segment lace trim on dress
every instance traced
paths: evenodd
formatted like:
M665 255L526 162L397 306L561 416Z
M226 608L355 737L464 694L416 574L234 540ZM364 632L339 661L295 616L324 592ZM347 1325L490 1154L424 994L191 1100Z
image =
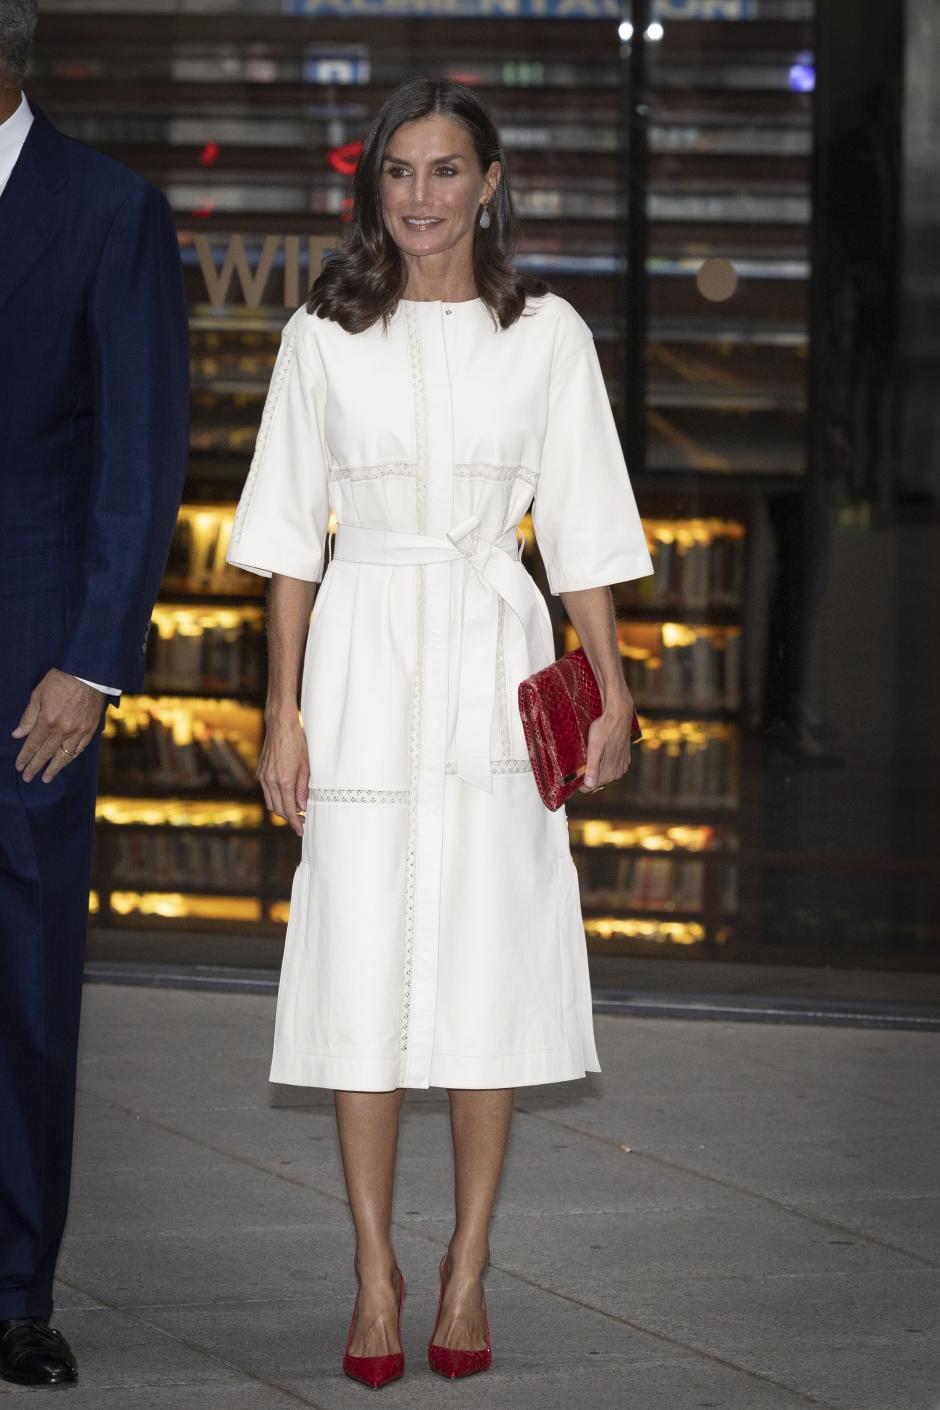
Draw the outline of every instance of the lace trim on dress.
M400 1036L401 1068L398 1081L403 1085L405 1080L405 1065L409 1036L415 920L418 778L419 774L425 638L425 598L426 574L424 565L418 564L416 575L416 638L415 675L410 723L409 750L410 799L406 856L406 872ZM416 533L427 533L427 504L427 407L420 338L416 313L412 306L405 305L413 396L416 452Z
M504 655L504 643L505 601L501 596L497 598L497 613L496 679L497 699L497 712L499 721L501 756L506 759L511 753Z
M314 802L367 803L391 803L404 804L409 802L411 797L410 790L373 789L349 786L351 787L314 787L309 790L309 798ZM531 762L527 759L515 759L506 757L489 761L493 774L512 774L531 772ZM453 761L445 764L445 774L452 775L457 774L457 763Z
M481 478L494 481L508 481L520 479L536 487L539 471L524 465L504 465L481 462L455 464L454 471L455 476L470 478Z
M237 549L256 482L263 460L271 424L285 379L293 358L296 346L296 332L284 336L281 356L273 375L266 398L251 464L239 501L234 518L228 553L233 553Z
M517 774L531 772L532 767L529 759L502 758L489 761L491 769L494 774ZM455 760L445 764L445 774L452 775L457 774L457 765Z
M405 305L412 383L416 448L416 458L415 467L417 476L416 497L416 532L427 534L427 407L420 334L417 315L413 306Z
M408 462L397 461L370 465L331 467L328 478L332 481L343 480L364 481L382 478L389 476L413 477L418 474L418 467Z
M316 787L309 790L309 797L316 802L367 803L407 803L410 798L409 790L394 790L351 787Z

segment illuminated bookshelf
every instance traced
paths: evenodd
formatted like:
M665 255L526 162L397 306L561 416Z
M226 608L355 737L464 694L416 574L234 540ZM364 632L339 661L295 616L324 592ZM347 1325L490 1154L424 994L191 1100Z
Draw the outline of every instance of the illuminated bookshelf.
M246 475L282 325L300 301L348 210L356 147L374 110L395 82L415 71L462 77L488 102L504 135L523 229L517 263L545 275L591 324L621 435L629 440L629 417L645 417L650 454L631 470L657 572L654 578L616 586L618 640L645 732L628 776L597 796L577 795L568 808L591 949L708 948L733 932L736 898L734 857L744 814L739 664L747 629L740 598L752 497L799 480L807 355L807 192L812 143L810 95L793 86L790 64L811 42L812 5L801 0L766 0L755 20L703 23L715 6L669 6L667 41L650 50L648 318L645 392L627 386L627 54L613 18L502 17L483 5L422 3L371 16L339 1L323 14L193 0L171 16L111 5L104 36L100 15L49 0L37 38L30 89L61 128L122 160L164 189L176 214L190 307L193 420L188 486L150 637L146 694L126 698L106 727L93 901L97 925L282 929L297 838L269 816L252 775L260 749L264 690L263 580L224 564L235 502ZM725 261L734 275L730 296L702 274L706 257ZM228 841L239 872L227 892L203 881L224 866ZM559 651L576 643L553 601ZM651 904L672 886L683 914ZM669 860L682 870L631 866L631 861Z

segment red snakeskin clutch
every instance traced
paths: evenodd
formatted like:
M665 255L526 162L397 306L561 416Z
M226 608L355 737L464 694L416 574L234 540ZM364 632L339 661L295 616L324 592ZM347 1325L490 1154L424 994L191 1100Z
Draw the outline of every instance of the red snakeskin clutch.
M578 647L521 682L518 688L518 702L527 746L540 796L549 810L557 810L567 798L580 787L587 756L587 738L590 725L603 711L599 687L583 647ZM635 708L631 724L631 743L643 738Z

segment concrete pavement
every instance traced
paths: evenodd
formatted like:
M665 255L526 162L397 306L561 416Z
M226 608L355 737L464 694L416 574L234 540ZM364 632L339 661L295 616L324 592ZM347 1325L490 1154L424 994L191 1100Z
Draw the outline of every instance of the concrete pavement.
M789 1410L811 1405L849 1410L940 1410L940 1037L937 1033L596 1015L602 1073L577 1082L519 1089L506 1170L491 1233L492 1262L486 1282L494 1351L493 1369L463 1382L445 1383L428 1369L424 1353L436 1305L438 1260L450 1232L452 1168L445 1091L409 1092L404 1108L395 1203L395 1246L406 1279L404 1380L381 1389L384 1404L418 1410L447 1403L504 1410ZM353 1246L329 1091L269 1087L266 1079L274 1010L272 996L98 985L86 987L73 1200L54 1319L74 1344L82 1375L68 1402L98 1410L271 1410L305 1405L331 1410L364 1403L373 1392L343 1377L340 1361L354 1293ZM1 1384L0 1394L41 1394Z

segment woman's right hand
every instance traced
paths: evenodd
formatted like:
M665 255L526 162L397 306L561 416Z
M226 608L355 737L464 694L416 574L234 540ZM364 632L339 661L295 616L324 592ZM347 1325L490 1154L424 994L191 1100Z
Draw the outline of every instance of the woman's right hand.
M298 836L302 836L310 776L307 742L297 711L290 714L265 717L265 737L256 771L269 809L283 818Z

